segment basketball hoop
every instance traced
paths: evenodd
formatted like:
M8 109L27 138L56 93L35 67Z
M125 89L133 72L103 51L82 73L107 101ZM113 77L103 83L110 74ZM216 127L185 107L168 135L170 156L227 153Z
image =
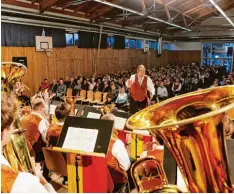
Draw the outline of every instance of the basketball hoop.
M51 55L51 50L49 49L44 49L45 52L48 57Z

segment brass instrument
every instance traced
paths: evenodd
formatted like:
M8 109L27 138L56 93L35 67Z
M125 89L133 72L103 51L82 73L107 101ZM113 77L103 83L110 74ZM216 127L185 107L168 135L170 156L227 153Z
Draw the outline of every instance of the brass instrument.
M98 109L101 111L102 115L104 115L110 113L111 113L111 111L115 108L115 104L107 104L109 105L99 107Z
M205 89L175 97L149 107L133 115L127 122L127 127L131 129L136 129L149 130L153 136L158 134L164 141L164 142L174 157L178 166L179 167L187 187L190 192L203 192L207 193L212 192L233 192L234 190L232 186L231 178L226 147L225 134L224 136L225 129L223 124L223 120L226 115L225 112L234 108L234 85L225 86ZM158 192L163 192L159 188Z
M131 168L131 175L132 177L137 190L137 192L144 193L148 193L160 190L168 193L181 192L178 188L172 185L168 185L168 181L164 170L160 161L153 157L149 156L147 157L139 160L134 163Z
M20 123L19 118L18 118L15 123L16 129L12 134L10 143L6 146L3 153L13 169L16 171L23 171L30 172L32 171L32 167L29 150L27 146L27 143L24 134L24 130L20 128ZM5 62L1 63L1 77L3 77L5 82L5 90L2 90L11 93L14 87L14 85L18 79L22 78L26 73L27 72L27 68L23 65L19 63L9 62Z

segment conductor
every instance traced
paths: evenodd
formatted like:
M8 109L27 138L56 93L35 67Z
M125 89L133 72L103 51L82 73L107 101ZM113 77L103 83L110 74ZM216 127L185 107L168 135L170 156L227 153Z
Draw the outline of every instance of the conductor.
M148 100L147 91L147 89L150 93L150 98L151 100L155 93L155 89L152 81L145 73L146 70L144 65L139 65L137 69L137 74L135 74L131 75L130 79L126 81L126 86L130 88L130 94L131 92L130 101L130 113L133 114L140 110L144 109L147 105Z

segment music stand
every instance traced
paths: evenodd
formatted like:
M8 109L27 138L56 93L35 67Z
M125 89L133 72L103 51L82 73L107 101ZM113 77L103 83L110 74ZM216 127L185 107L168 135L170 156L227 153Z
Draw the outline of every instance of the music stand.
M82 117L89 118L91 117L89 117L90 113L94 113L99 114L99 117L100 118L97 117L98 118L96 119L100 119L102 115L102 112L97 108L96 108L89 106L85 106L84 112L82 116ZM95 115L97 116L98 116L98 115Z
M75 193L79 192L79 181L78 162L79 158L78 155L83 156L91 156L104 157L107 153L110 141L111 135L112 135L113 121L107 120L102 120L86 118L68 116L65 121L60 137L58 142L57 147L53 147L53 150L65 153L67 153L67 157L68 179L68 192L72 192ZM68 143L72 141L67 137L71 136L71 132L72 130L72 137L77 141L76 145L69 144L69 146L77 146L80 140L87 143L87 144L91 143L94 144L87 139L87 133L90 137L93 133L98 131L96 138L96 142L92 151L90 150L88 151L86 150L87 146L85 143L84 144L80 143L79 146L81 146L79 150L73 147L68 147ZM77 140L75 135L79 135ZM73 173L76 172L76 175ZM76 179L76 181L73 180Z
M77 109L76 116L77 117L81 117L82 115L86 105L76 104L75 105L75 109Z

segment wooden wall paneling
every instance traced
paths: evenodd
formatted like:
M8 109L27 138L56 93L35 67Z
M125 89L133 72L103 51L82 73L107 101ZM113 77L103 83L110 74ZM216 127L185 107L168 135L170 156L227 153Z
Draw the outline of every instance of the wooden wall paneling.
M74 47L58 48L54 48L50 56L48 57L45 52L36 52L34 47L2 47L2 61L12 61L13 56L23 57L23 56L27 57L28 67L28 73L23 77L22 81L30 87L30 91L25 93L28 95L34 95L44 78L46 78L50 81L55 78L58 79L61 77L78 75L82 74L86 76L92 76L92 71L93 60L95 60L95 54L98 49L86 49ZM113 49L109 48L107 49L100 49L99 59L97 61L97 73L116 72L114 71L128 70L140 64L147 65L148 59L148 53L144 53L141 49ZM150 50L149 63L151 67L163 64L173 63L177 58L179 62L187 63L196 62L200 63L201 59L201 51L163 51L162 57L156 57L158 51Z

